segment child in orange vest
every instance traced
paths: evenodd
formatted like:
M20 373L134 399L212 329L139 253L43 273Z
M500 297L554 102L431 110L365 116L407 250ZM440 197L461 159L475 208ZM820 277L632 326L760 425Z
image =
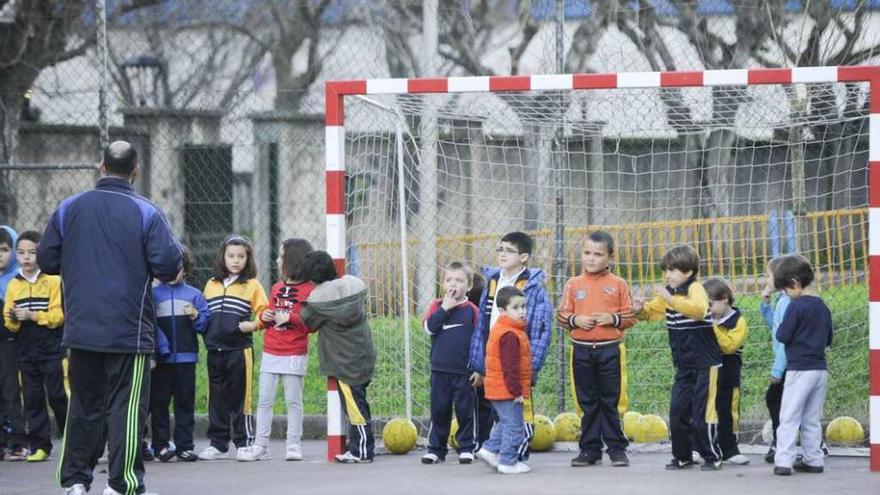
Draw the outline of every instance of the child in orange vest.
M528 337L525 333L525 310L526 300L522 291L513 286L508 286L499 290L496 296L496 304L501 314L490 332L486 348L485 369L485 396L490 402L498 418L488 439L477 453L477 457L494 467L502 474L518 474L530 472L528 464L518 461L518 449L526 437L523 422L523 401L530 398L531 376L531 355Z

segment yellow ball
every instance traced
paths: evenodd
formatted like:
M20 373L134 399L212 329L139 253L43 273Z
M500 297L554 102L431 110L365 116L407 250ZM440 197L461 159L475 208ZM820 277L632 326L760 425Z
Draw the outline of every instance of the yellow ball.
M396 418L389 421L382 430L382 436L384 444L387 450L394 454L404 454L412 450L415 445L418 434L416 427L411 421L404 418Z
M536 452L545 451L552 449L556 437L556 433L553 422L547 417L542 415L535 415L533 419L534 429L534 436L530 443L531 449Z
M641 431L643 434L643 443L654 443L668 440L669 436L669 432L668 427L664 419L656 415L646 415L642 417L641 426Z
M457 418L453 418L451 424L450 428L450 432L448 440L448 446L453 449L458 449L459 445L456 437L459 427L457 420Z
M825 436L827 442L840 445L857 445L862 443L865 439L865 435L863 427L856 419L846 416L836 418L830 422L826 429Z
M556 433L556 441L565 442L573 442L578 441L581 431L581 419L576 413L570 412L565 412L558 415L553 422Z
M632 441L636 441L636 429L642 419L642 415L640 413L633 411L627 411L623 417L623 430L626 437Z

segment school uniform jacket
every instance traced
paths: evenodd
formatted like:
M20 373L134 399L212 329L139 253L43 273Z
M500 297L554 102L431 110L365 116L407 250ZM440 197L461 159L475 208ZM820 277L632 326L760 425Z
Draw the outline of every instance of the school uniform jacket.
M208 325L203 337L206 349L211 351L235 350L253 347L252 333L244 333L239 330L239 323L248 321L255 321L258 329L263 327L263 323L258 318L254 320L255 316L261 314L268 304L267 298L263 288L256 279L237 280L226 287L221 279L212 278L205 284L204 295L210 310L210 315Z
M733 308L732 312L720 320L715 322L713 328L721 352L723 356L736 355L742 356L742 349L748 336L748 327L744 318L741 312L738 308Z
M185 283L179 284L160 284L153 287L153 298L156 306L158 349L158 361L165 363L197 363L199 349L197 335L205 332L210 315L207 301L199 290ZM190 305L198 311L197 317L193 319L182 311L186 304Z
M672 295L671 303L667 303L660 295L645 304L638 318L648 320L666 320L669 342L672 353L673 364L677 368L705 368L721 365L721 353L715 334L709 308L708 296L702 285L697 280L692 280L675 289L667 288Z
M37 362L63 358L61 344L63 332L64 315L62 310L61 283L60 277L41 273L32 284L19 273L8 283L3 311L5 327L11 332L18 334L19 362ZM12 309L15 305L36 312L36 321L18 321L11 318Z

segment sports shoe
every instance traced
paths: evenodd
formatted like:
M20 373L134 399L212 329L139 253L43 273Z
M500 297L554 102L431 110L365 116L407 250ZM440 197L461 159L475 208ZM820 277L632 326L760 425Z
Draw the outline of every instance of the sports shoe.
M795 471L805 473L816 473L816 474L824 472L824 466L813 466L809 465L802 461L798 461L794 463L793 468Z
M586 453L579 453L577 457L573 458L571 461L571 467L578 467L591 466L597 464L601 464L602 458L601 452L588 452Z
M750 460L749 458L742 454L737 454L723 460L724 463L735 465L745 465L749 464Z
M696 451L692 451L692 455L691 459L694 464L697 464L702 462L703 460L702 456Z
M171 450L167 447L160 449L156 456L161 462L168 462L175 457L175 452Z
M49 453L42 449L38 449L26 458L26 462L41 462L45 461L49 459Z
M629 460L627 455L625 451L615 451L613 452L609 452L608 454L612 464L612 466L619 467L624 467L629 466Z
M242 447L237 450L236 460L242 462L250 462L269 459L269 453L267 447L259 445L254 445L247 447Z
M64 492L65 495L86 495L87 491L84 484L77 483L69 487L65 487Z
M198 460L198 456L191 450L186 450L181 452L177 452L176 455L179 461L184 462L194 462Z
M8 451L6 455L6 460L14 462L19 461L25 461L29 455L28 449L24 447L19 447L19 448Z
M529 466L521 462L517 462L516 464L512 465L499 464L497 468L498 473L503 474L523 474L529 472L530 470Z
M108 485L107 487L106 485L103 491L103 495L123 495L122 493L118 492L113 489ZM140 495L158 495L157 493L151 492L144 492Z
M823 453L823 457L827 457L830 455L830 451L826 443L823 438L823 440L820 447Z
M689 459L684 460L675 458L673 458L665 467L666 470L678 470L687 469L693 466L694 462Z
M764 459L766 463L770 464L774 464L776 451L775 446L771 445L767 453L765 454Z
M286 447L285 460L290 461L299 461L303 459L303 456L301 446L298 444L294 444Z
M213 460L230 459L228 451L223 452L211 445L207 446L198 456L200 460L206 460L208 461Z
M774 466L774 471L773 471L775 475L786 476L790 476L792 473L792 469L788 467L776 466Z
M372 458L361 458L353 454L349 451L347 451L343 454L336 454L335 458L337 462L345 464L351 464L370 463L374 462Z
M474 454L471 452L461 452L458 457L459 463L460 464L473 464L474 460Z
M152 448L148 446L146 442L142 442L142 453L143 461L153 461L155 458L154 452Z
M445 459L441 459L438 455L429 452L422 456L421 463L426 465L433 464L437 464L441 463L445 461Z
M480 459L486 463L491 467L496 468L499 466L500 460L500 455L497 453L493 453L489 451L484 448L480 448L475 454L476 458Z
M715 461L707 461L703 463L701 467L701 471L717 471L721 470L722 466L722 460L717 460Z

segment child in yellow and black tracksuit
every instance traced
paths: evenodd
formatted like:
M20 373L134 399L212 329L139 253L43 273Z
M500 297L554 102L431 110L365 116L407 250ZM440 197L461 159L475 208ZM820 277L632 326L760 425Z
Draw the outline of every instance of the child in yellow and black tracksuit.
M254 442L254 429L252 417L253 332L261 328L262 324L255 316L261 314L268 302L264 289L256 279L256 270L251 243L241 236L229 236L222 243L214 269L214 277L205 284L204 295L210 310L208 326L203 336L207 354L207 366L209 385L209 427L207 433L211 443L199 455L200 460L212 460L229 458L228 446L230 438L240 453Z
M61 345L64 317L62 309L61 282L60 277L41 273L36 262L36 251L41 235L34 231L25 231L16 242L16 257L20 266L19 273L8 283L3 313L5 326L11 332L18 334L19 367L21 375L24 404L24 416L27 426L26 441L31 452L26 461L35 462L47 460L52 450L47 400L53 411L60 433L66 420L68 400L64 387L63 354Z
M717 422L716 400L718 369L721 364L721 354L714 332L706 291L698 280L700 259L698 253L689 246L681 245L668 250L660 263L668 285L655 288L656 297L646 303L636 297L633 306L640 319L662 320L665 316L675 372L674 382L671 394L669 420L674 459L665 467L672 471L693 465L692 451L697 450L704 460L703 470L718 470L721 466L721 458L717 443Z
M742 349L748 334L747 322L739 309L732 306L735 300L731 287L723 278L713 277L704 281L703 285L708 295L712 317L714 322L714 332L721 351L722 366L719 371L716 407L718 414L718 443L724 463L739 465L749 464L749 459L740 453L738 448L739 414L741 391Z

